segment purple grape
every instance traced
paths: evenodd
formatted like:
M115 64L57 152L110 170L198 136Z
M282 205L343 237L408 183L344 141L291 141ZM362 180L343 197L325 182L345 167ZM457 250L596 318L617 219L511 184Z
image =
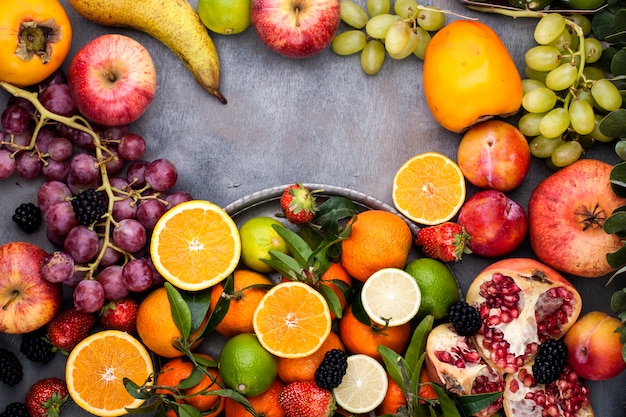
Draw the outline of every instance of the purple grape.
M85 280L86 275L86 271L84 271L78 270L80 271L75 271L71 278L63 283L65 285L71 288L76 288L77 284Z
M50 229L46 229L46 236L49 242L53 245L58 248L63 248L64 244L65 235L61 235L53 233Z
M128 289L133 292L141 292L146 290L152 286L153 278L153 273L152 268L144 259L140 258L139 259L135 259L128 262L123 266L122 271L124 282Z
M17 156L15 162L15 170L19 176L25 179L32 179L40 175L42 171L43 166L43 162L39 158L38 154L34 152L21 151Z
M45 79L38 84L39 90L41 90L53 84L67 84L67 76L63 69L59 68L50 75Z
M42 262L41 267L41 272L43 277L50 282L55 283L68 281L72 277L74 270L74 259L66 253L61 251L54 251L46 256Z
M109 246L107 246L100 260L99 267L107 267L111 265L117 264L121 259L121 253ZM98 252L100 253L104 245L105 240L101 237L99 240L99 247Z
M68 186L74 195L76 195L88 189L97 189L100 185L100 177L96 180L90 183L84 183L79 181L71 175L71 172L69 172L67 177L66 182Z
M66 182L68 177L70 168L70 164L68 160L62 161L60 162L49 159L46 164L42 167L42 174L46 181L59 181Z
M147 241L147 232L143 225L138 221L134 219L125 219L116 224L112 233L112 239L117 246L123 250L130 253L134 253L143 248Z
M174 165L169 160L160 158L150 163L145 172L144 176L147 184L149 184L154 190L162 192L169 190L175 185L178 177L178 173Z
M63 161L67 160L72 156L73 152L73 145L71 141L66 138L62 137L57 137L52 139L48 145L48 151L50 158L56 161Z
M109 182L113 190L113 194L116 196L122 196L122 191L129 191L130 188L128 182L124 178L117 176L112 176L110 177L109 178Z
M70 201L59 201L48 206L43 212L43 217L47 228L53 233L58 235L65 236L68 232L79 224L76 218L72 207Z
M29 112L23 107L14 103L4 109L0 117L0 123L5 132L11 134L18 134L24 132L28 127L31 116Z
M80 225L73 228L68 232L64 242L64 250L78 263L86 263L94 259L98 255L99 245L99 239L96 232L83 225Z
M77 108L71 94L69 86L64 83L62 84L52 84L43 89L39 95L39 100L44 107L49 111L56 114L69 117L73 116L77 112Z
M118 265L110 265L105 268L97 275L97 279L101 284L104 290L105 298L109 300L118 300L126 297L129 293L129 289L127 288L123 278L122 270L122 266Z
M47 153L50 142L54 139L58 137L55 130L51 127L47 126L43 126L39 131L36 138L36 145L38 150L43 153Z
M96 312L101 309L104 304L105 298L104 290L102 284L98 281L94 279L84 279L78 283L74 289L73 296L74 306L80 311L92 313Z
M35 107L30 101L24 98L15 96L10 96L8 101L7 102L7 107L16 104L21 106L25 108L30 115L32 115L36 112L36 108Z
M145 176L145 172L148 166L149 166L149 162L145 161L133 161L128 165L127 170L127 182L131 185L133 189L140 189L146 186Z
M192 196L188 193L184 191L174 191L166 196L166 200L168 204L167 207L169 209L183 202L184 202L192 200Z
M157 222L163 215L167 210L166 206L160 201L155 199L148 200L143 200L139 205L137 209L136 215L136 219L149 231L153 230Z
M41 185L38 191L37 197L38 205L43 212L51 205L58 202L66 201L73 196L67 185L59 181L48 181Z
M122 125L118 126L96 126L95 130L98 135L102 140L104 142L115 141L119 141L128 131L128 125Z
M152 282L152 286L155 287L161 286L165 281L164 277L159 273L155 267L151 257L149 256L151 255L147 255L140 258L140 259L144 260L151 268L153 276Z
M13 153L6 149L0 149L0 180L6 179L12 175L16 168L16 163L15 159L11 155Z
M118 222L125 219L134 219L138 208L138 204L130 197L126 197L121 200L116 200L114 203L112 213L113 219Z
M113 147L109 147L110 154L112 155L108 155L108 159L109 158L105 164L107 173L110 176L116 175L123 170L125 163L125 159L122 157L117 149Z
M78 183L83 184L88 184L99 180L100 176L99 163L95 157L86 153L80 153L71 158L69 176Z
M13 142L15 145L27 147L30 146L30 142L32 141L32 132L29 128L26 131L16 134L13 137Z
M123 135L118 146L118 149L120 153L126 160L131 161L135 161L140 159L144 154L146 150L146 143L143 137L137 134L131 133Z
M72 138L73 143L78 147L82 149L91 151L95 149L95 145L93 137L89 134L85 132L77 130L74 134Z

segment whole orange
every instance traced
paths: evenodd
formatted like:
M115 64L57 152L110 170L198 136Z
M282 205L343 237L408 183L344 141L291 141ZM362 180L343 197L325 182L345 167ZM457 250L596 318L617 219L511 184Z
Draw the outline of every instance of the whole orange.
M405 394L399 384L388 375L388 386L386 395L383 401L379 406L376 411L376 415L396 414L399 408L406 405L406 398Z
M339 349L344 350L344 347L339 337L335 332L331 331L326 339L319 349L311 355L301 358L296 358L292 359L286 358L278 358L278 377L286 384L297 381L305 381L314 380L314 375L316 370L324 359L325 353L333 349Z
M409 343L411 335L411 322L397 326L384 328L376 325L368 325L361 323L354 315L350 305L339 322L340 337L346 348L346 350L354 354L359 353L368 355L382 362L382 358L377 350L379 345L383 345L402 355Z
M237 334L244 333L253 333L253 328L252 321L255 310L267 289L250 287L254 285L271 285L272 281L266 276L260 273L248 270L240 269L234 272L233 295L223 295L224 288L223 283L219 283L212 287L210 301L210 309L212 312L222 295L230 298L228 311L216 328L219 333L229 338Z
M275 379L271 386L265 392L253 397L247 397L247 399L255 411L257 416L262 417L284 417L284 411L278 401L278 396L285 386L285 385L280 379ZM231 398L226 398L224 402L224 411L225 417L251 417L250 412L245 409L243 405Z
M506 116L516 113L521 106L522 94L521 78L514 61L506 47L496 32L485 24L475 20L461 19L452 22L436 33L429 42L425 54L422 74L425 98L433 117L446 129L459 133L480 121L498 115Z
M412 236L410 228L402 218L396 214L382 210L369 210L357 214L346 226L351 228L349 235L341 244L341 263L350 276L362 282L366 281L370 275L381 269L392 267L404 269L412 244Z

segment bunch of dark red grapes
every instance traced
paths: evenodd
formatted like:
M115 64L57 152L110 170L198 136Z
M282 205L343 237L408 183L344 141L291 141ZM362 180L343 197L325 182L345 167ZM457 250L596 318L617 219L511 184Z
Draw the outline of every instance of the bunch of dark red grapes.
M15 175L25 179L45 178L37 192L37 206L31 202L19 204L12 218L25 232L35 231L43 218L48 239L57 249L49 254L40 267L44 278L52 282L61 282L73 288L74 305L81 311L96 312L109 300L118 300L134 292L142 292L162 282L162 278L154 268L149 252L149 236L160 217L170 208L192 198L187 192L173 190L179 173L168 159L142 160L147 145L143 137L130 131L128 126L93 126L79 114L74 104L65 73L61 70L28 91L5 84L1 86L11 94L1 115L0 146L0 181Z

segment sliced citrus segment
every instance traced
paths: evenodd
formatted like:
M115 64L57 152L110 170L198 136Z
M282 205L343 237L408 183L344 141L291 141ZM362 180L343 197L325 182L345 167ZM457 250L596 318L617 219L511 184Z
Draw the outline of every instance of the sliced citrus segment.
M151 240L150 252L155 267L160 274L173 285L183 290L196 291L208 288L221 281L234 271L240 259L241 245L238 229L234 221L223 209L208 201L192 200L174 206L161 217L155 226Z
M348 364L346 373L343 378L341 384L333 390L337 404L346 411L357 414L368 413L381 404L385 397L388 386L387 374L384 368L378 361L371 357L363 354L356 354L348 357Z
M404 163L397 172L393 182L392 197L396 209L413 221L425 225L435 225L449 220L456 215L464 202L466 194L466 188L465 179L458 165L453 161L444 155L436 152L429 152L415 156Z
M126 390L123 383L123 378L127 378L141 386L153 372L153 364L147 349L135 338L127 333L116 330L107 330L95 333L82 340L69 354L66 364L66 381L69 393L75 403L88 412L100 416L119 416L127 414L126 408L135 408L143 404L144 400L133 398Z
M266 293L255 311L253 319L253 326L260 343L271 353L277 356L285 358L298 358L307 356L318 350L330 333L332 321L327 303L320 293L308 285L300 282L284 282L276 285Z
M385 268L374 273L364 284L361 291L361 299L363 307L370 319L381 326L386 324L391 327L404 324L411 320L418 312L421 299L421 292L416 280L409 274L401 269L393 268Z

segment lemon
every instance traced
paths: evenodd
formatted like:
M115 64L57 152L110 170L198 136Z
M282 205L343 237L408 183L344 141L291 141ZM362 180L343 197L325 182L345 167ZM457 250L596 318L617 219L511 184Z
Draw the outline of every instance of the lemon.
M239 229L241 244L241 259L247 267L257 272L266 273L272 272L273 268L261 260L270 258L269 254L270 250L276 250L284 253L288 253L288 248L286 242L276 231L272 225L282 225L279 221L270 217L254 217L244 223Z
M243 395L251 397L258 395L266 391L276 379L278 368L278 359L263 348L254 334L250 333L241 333L229 339L221 350L218 362L218 369L224 383L227 387L237 391Z
M250 24L250 14L251 0L199 0L197 10L201 20L208 29L216 33L224 35L238 34L246 30Z
M384 399L388 388L388 380L385 368L375 359L369 356L362 354L356 354L348 357L347 362L347 370L339 386L332 390L338 405L348 412L358 414L368 413L380 405Z
M427 315L433 315L435 319L441 319L447 314L447 310L450 305L459 299L459 288L457 280L453 274L444 263L438 260L429 258L422 258L411 261L406 267L405 271L415 278L421 291L421 301L417 316L421 318Z
M413 276L403 270L395 268L384 268L371 275L363 285L361 292L361 297L363 308L371 320L380 325L397 326L407 323L418 313L421 295L419 286Z

